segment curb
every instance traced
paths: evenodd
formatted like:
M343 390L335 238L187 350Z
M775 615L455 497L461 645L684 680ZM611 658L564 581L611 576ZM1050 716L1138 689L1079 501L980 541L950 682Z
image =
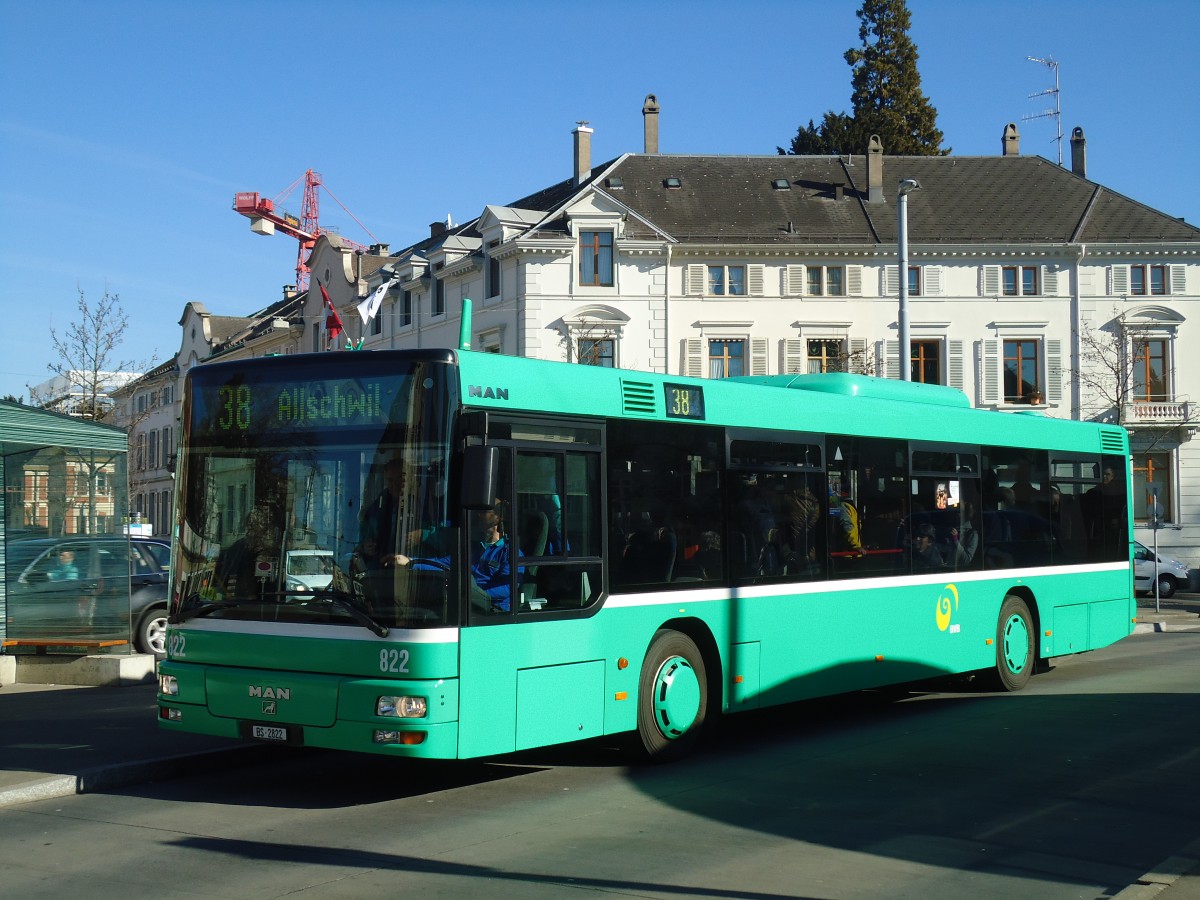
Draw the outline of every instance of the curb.
M1160 894L1189 874L1200 865L1200 839L1182 848L1181 853L1187 855L1177 855L1166 858L1153 869L1142 876L1134 883L1124 888L1113 896L1112 900L1147 900Z
M250 765L280 749L269 745L251 745L246 747L238 746L111 765L85 770L75 775L52 776L0 791L0 808L41 800L88 793L96 793L195 774L205 774L233 766Z

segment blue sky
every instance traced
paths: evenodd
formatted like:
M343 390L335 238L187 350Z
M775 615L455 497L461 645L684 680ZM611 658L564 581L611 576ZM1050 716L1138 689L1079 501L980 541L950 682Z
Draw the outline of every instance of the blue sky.
M0 395L20 395L49 376L51 326L63 332L75 314L79 288L93 301L107 290L118 295L131 324L113 359L162 361L178 351L183 304L194 299L219 315L245 315L272 302L294 277L296 244L285 236L256 236L230 206L234 192L248 190L274 198L311 167L324 175L320 220L363 244L378 239L397 249L426 236L431 221L472 219L488 203L506 203L571 175L573 123L590 121L595 162L642 150L642 102L655 93L662 107L660 148L663 153L771 154L811 118L850 108L850 70L842 54L859 43L855 0L774 0L576 3L527 0L439 3L287 0L118 0L37 4L0 0L0 301L11 336L0 353ZM1054 105L1051 97L1029 97L1054 85L1052 71L1026 58L1052 56L1060 65L1063 159L1070 166L1069 134L1077 124L1086 130L1089 178L1161 211L1200 224L1200 117L1197 112L1199 5L1189 0L992 0L909 0L923 89L938 112L938 125L954 155L997 155L1006 122L1020 127L1022 154L1058 159L1054 119L1023 120ZM371 232L365 233L333 200L336 196ZM300 189L284 204L299 213Z

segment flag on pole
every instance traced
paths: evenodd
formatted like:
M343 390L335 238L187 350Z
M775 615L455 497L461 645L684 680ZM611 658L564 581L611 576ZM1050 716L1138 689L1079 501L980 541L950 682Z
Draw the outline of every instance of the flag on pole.
M342 321L328 294L326 289L322 283L318 279L318 285L325 304L328 309L328 313L325 321L326 329L330 338L336 342L339 336L345 329Z
M387 292L398 283L400 279L392 279L382 283L370 296L356 307L364 324L370 321L378 313Z

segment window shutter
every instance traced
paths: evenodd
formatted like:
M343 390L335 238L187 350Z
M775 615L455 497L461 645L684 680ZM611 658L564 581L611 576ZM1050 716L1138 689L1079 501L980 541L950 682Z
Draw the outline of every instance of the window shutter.
M790 374L800 374L805 372L804 357L805 341L801 339L785 339L781 342L782 356L782 372Z
M848 296L862 296L863 268L861 265L850 265L846 267L846 287Z
M1169 292L1172 294L1182 294L1186 293L1186 266L1179 264L1169 265Z
M764 292L764 266L761 264L752 264L747 266L747 290L749 296L762 296Z
M899 345L899 340L884 340L884 346L885 362L884 369L886 378L897 380L900 378Z
M785 280L786 279L785 291L788 296L803 296L806 279L806 266L799 264L790 264L786 266Z
M867 343L866 339L856 338L850 340L849 344L850 348L850 357L848 369L851 373L858 374L866 374L869 366L870 360L867 359Z
M1108 269L1108 295L1114 295L1127 294L1129 290L1129 266L1110 266Z
M684 374L689 377L703 377L703 340L699 338L690 338L684 340L685 360L685 369Z
M1046 340L1047 388L1046 400L1057 402L1062 399L1062 342L1058 339Z
M929 296L940 296L943 292L943 268L939 266L924 266L922 269L923 282L922 289L923 294Z
M1054 266L1043 266L1041 275L1042 281L1042 296L1058 296L1058 269Z
M980 295L985 297L989 296L994 297L999 296L1001 289L1001 267L997 266L982 266L980 274L981 279L980 286Z
M705 292L707 273L707 267L703 264L688 264L686 268L685 279L685 294L696 296L703 296Z
M768 359L769 341L765 338L751 338L750 343L751 358L749 375L764 376L768 374Z
M964 348L962 340L949 340L948 345L948 385L962 391L964 387Z
M888 297L898 297L899 291L898 266L888 265L883 268L883 279L882 295Z
M996 405L1000 402L999 387L999 342L995 340L983 340L981 344L981 405Z

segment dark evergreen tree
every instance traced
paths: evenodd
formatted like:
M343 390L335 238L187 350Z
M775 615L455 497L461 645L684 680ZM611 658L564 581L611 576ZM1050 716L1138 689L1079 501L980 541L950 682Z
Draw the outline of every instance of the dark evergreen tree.
M941 149L942 133L936 126L936 110L921 91L917 48L909 36L911 16L905 0L864 0L857 13L860 19L859 36L863 46L846 51L845 58L852 69L852 115L826 112L819 127L812 121L799 129L789 149L778 148L780 153L807 154L864 153L871 135L878 135L888 155L944 155L950 151Z

